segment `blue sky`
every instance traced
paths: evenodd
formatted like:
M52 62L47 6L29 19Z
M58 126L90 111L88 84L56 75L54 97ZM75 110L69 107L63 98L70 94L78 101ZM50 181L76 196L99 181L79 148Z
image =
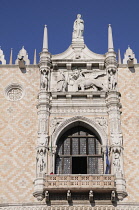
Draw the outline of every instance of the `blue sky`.
M49 45L49 51L53 54L61 53L66 50L71 43L73 24L77 14L81 14L85 24L84 37L85 43L92 52L103 54L107 52L107 33L108 23L112 24L115 52L120 48L122 57L129 44L132 49L134 50L139 63L139 0L128 1L130 0L48 0L26 0L22 1L16 0L0 0L0 45L5 55L8 64L9 61L10 48L13 48L13 61L14 63L20 49L24 46L29 55L29 59L33 62L33 57L34 49L36 48L38 56L42 49L43 31L45 23L48 27ZM39 62L39 55L37 60Z

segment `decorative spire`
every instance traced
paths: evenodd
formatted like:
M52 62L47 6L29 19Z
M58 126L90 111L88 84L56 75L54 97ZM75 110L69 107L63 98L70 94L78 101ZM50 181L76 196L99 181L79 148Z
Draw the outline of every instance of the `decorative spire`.
M43 50L41 51L45 52L43 51L48 52L48 36L47 29L47 25L44 26L44 31L43 44Z
M118 64L119 64L123 63L121 61L121 56L120 49L118 49Z
M108 27L108 52L114 52L113 39L112 35L112 31L111 24L109 24Z
M34 60L33 64L36 65L37 61L36 63L36 48L34 51Z
M12 64L12 59L13 49L11 47L10 57L9 64L13 65Z

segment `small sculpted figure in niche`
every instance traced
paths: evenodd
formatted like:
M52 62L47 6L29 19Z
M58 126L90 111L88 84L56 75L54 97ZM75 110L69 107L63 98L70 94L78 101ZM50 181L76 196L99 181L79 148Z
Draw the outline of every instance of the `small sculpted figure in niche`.
M63 92L67 90L67 83L65 75L63 71L61 69L59 76L58 75L57 88L58 93L59 92Z
M70 203L71 199L71 191L69 189L67 192L67 199Z
M77 18L74 22L73 29L73 38L81 38L83 36L84 28L84 22L81 18L81 15L79 14L78 13Z
M41 72L41 89L49 90L48 89L48 71L45 69L44 68Z
M114 69L112 69L108 71L109 75L108 79L109 83L109 90L115 90L117 85L116 72L116 70Z
M38 150L37 155L37 173L43 173L45 169L46 165L45 161L44 160L46 151L42 149L40 150Z
M112 202L115 201L116 198L115 191L112 191L111 194L111 200Z
M115 151L113 164L114 166L114 172L116 173L121 171L120 164L120 155L117 151L116 153Z
M93 191L91 189L89 192L89 199L92 203L93 199L94 195L93 196Z

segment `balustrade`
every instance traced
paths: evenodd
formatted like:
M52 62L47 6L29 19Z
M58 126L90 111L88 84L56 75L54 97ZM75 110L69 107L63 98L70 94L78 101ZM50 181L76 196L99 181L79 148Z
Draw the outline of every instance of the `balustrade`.
M76 190L74 191L83 190L81 191L94 190L99 191L100 189L106 191L110 191L115 189L115 176L113 175L90 175L92 174L84 175L76 175L70 174L65 175L61 174L55 174L53 175L46 175L46 181L45 188L50 191L56 191L54 190L60 191L64 190L64 191L69 189L70 190Z

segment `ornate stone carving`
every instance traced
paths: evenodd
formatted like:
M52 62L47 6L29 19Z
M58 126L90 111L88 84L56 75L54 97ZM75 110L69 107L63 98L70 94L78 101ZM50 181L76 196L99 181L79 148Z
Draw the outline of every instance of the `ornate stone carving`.
M38 147L37 154L37 158L36 156L37 164L37 174L41 173L45 173L46 163L45 158L46 152L46 148L44 147L40 147L39 149Z
M115 134L113 135L111 135L112 142L112 146L118 147L116 146L122 146L123 144L123 139L122 134L116 134L118 135Z
M86 89L94 88L92 89L95 90L104 90L106 89L103 83L99 80L97 80L99 76L101 76L105 74L103 73L99 73L101 72L96 73L96 71L94 74L89 71L84 71L80 69L76 69L69 77L69 82L68 90L79 91L79 90L84 91ZM72 86L72 88L70 87L69 86ZM88 75L86 74L89 73Z
M111 196L111 201L114 202L116 201L116 196L115 191L112 191Z
M120 159L120 155L118 151L117 150L114 154L113 167L114 165L114 174L118 173L116 172L121 172L121 168Z
M39 121L39 126L38 133L42 133L40 132L45 133L46 131L47 125L47 121L46 114L44 114L45 116L45 118L41 118ZM41 116L40 115L40 117L41 117Z
M26 50L24 49L24 45L21 50L19 52L17 58L15 62L15 64L18 64L19 60L23 59L22 60L27 64L25 65L28 65L30 64L30 60L28 59L28 55Z
M109 69L108 72L109 73L108 78L108 89L111 90L116 90L117 84L117 80L116 69L112 68L113 69Z
M50 125L51 135L54 133L58 126L63 120L63 118L58 118L56 117L52 119Z
M74 22L73 29L73 39L80 38L82 38L84 30L84 22L81 18L81 15L79 14L78 13L77 18Z
M73 123L74 123L74 126L77 122L77 125L79 121L81 126L82 123L85 124L90 127L91 130L93 128L100 136L102 141L102 145L104 145L104 147L107 143L107 136L105 132L103 130L94 120L81 116L76 116L71 118L70 118L61 123L60 124L57 128L53 134L52 138L53 144L54 145L56 145L56 142L57 138L63 129L67 127Z
M96 117L95 120L97 124L101 126L106 133L107 133L107 131L108 127L106 118L102 117Z
M71 108L65 109L66 108L60 109L56 109L54 108L52 112L55 113L62 113L67 114L67 112L70 113L74 113L78 114L83 113L88 113L86 112L91 113L103 113L101 112L106 113L107 113L107 109L105 108L91 108L93 109L89 108L88 109L86 108L81 108L79 109L75 108L69 109Z
M37 141L38 145L39 146L43 146L47 147L48 141L48 135L44 134L45 133L40 133L38 136L38 143Z
M67 81L65 75L63 71L60 71L59 74L57 82L57 91L62 92L62 91L66 91L67 89L68 82Z
M49 202L49 192L47 190L45 193L46 203Z
M89 201L92 202L93 202L94 198L93 191L91 189L89 192Z
M67 192L67 198L68 202L71 202L71 191L69 189Z
M41 71L41 89L45 89L47 92L48 88L48 70L44 69L42 70Z
M117 62L116 57L112 56L108 57L105 59L105 64L106 68L107 66L112 67L117 67Z
M21 99L22 99L24 93L23 88L21 85L17 84L12 84L8 86L5 90L5 95L7 99L13 101L17 101Z

